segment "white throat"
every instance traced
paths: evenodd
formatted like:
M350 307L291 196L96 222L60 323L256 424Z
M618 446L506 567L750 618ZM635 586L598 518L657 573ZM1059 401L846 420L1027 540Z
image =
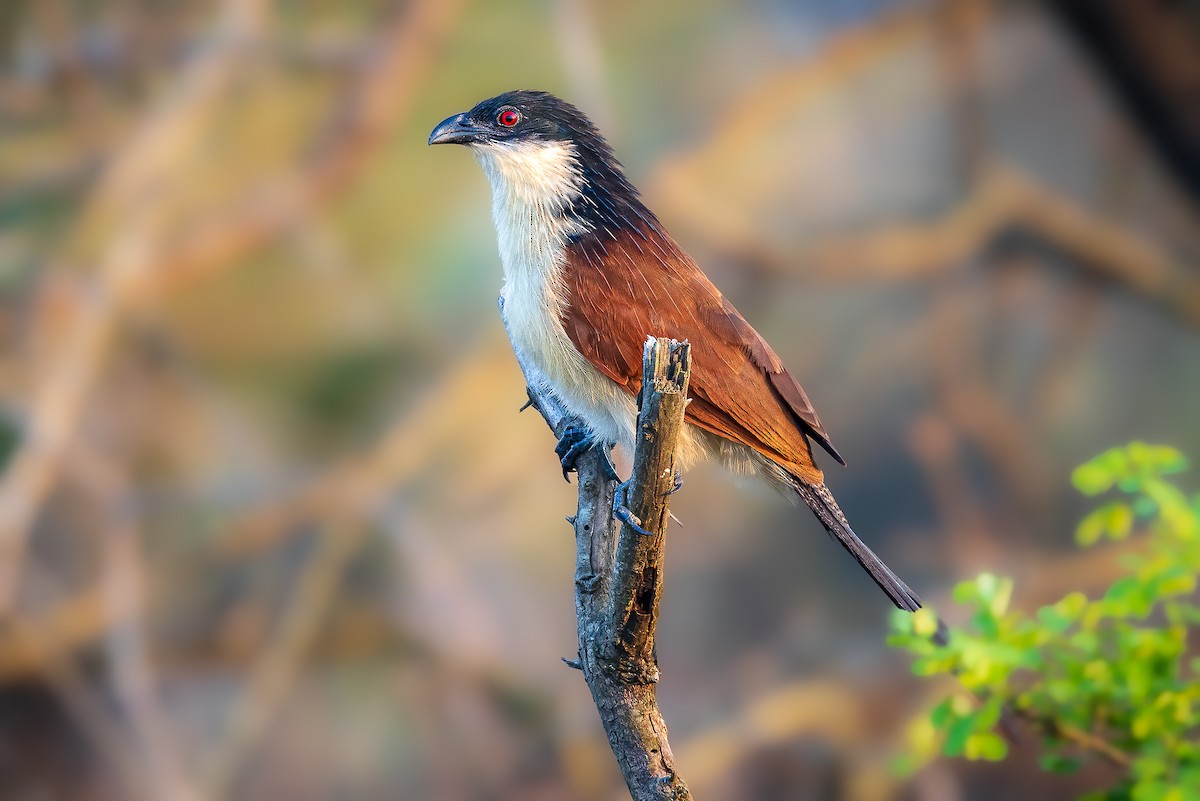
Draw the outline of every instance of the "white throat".
M618 386L598 372L576 349L563 328L564 305L567 300L562 278L568 239L587 230L566 208L582 194L583 176L572 144L546 142L478 144L471 147L492 186L494 220L504 274L504 321L519 358L537 368L549 387L605 441L632 445L635 409L632 400Z
M583 179L573 147L567 144L543 142L517 142L501 144L480 144L471 147L491 185L493 200L493 217L499 240L499 248L507 285L530 277L546 287L561 266L562 250L570 236L582 232L582 226L563 215L566 205L580 195Z

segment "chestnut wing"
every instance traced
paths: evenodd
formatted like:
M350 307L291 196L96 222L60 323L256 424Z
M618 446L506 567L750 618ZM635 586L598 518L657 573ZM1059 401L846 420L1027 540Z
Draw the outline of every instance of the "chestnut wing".
M643 342L648 335L687 339L693 343L693 365L686 419L703 429L748 446L801 477L820 480L806 437L813 438L842 464L805 392L785 368L768 344L678 247L658 236L626 231L609 240L585 239L568 246L563 279L568 296L563 325L574 346L603 374L635 395L640 387Z

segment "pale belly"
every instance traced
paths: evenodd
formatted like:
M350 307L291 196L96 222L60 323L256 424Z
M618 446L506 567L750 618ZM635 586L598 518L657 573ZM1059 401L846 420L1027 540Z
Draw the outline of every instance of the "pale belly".
M636 402L626 391L598 371L575 347L552 310L542 303L530 302L511 286L506 286L503 296L502 316L513 348L522 363L533 368L546 386L603 441L632 450L636 420Z

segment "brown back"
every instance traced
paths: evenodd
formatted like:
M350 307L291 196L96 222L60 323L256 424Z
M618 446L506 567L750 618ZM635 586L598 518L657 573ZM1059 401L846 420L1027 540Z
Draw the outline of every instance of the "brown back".
M603 374L635 395L640 387L643 344L647 336L664 336L693 342L693 365L686 419L704 430L749 446L800 479L813 484L822 482L822 472L816 467L807 437L813 438L841 463L806 393L785 368L768 344L673 241L656 232L621 230L613 238L587 237L568 247L563 278L569 301L562 322L574 346Z

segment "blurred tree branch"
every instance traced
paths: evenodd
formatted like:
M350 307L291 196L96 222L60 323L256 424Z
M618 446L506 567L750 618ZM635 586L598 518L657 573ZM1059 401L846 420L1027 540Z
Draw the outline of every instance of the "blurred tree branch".
M112 769L114 776L131 799L143 797L145 773L144 759L109 707L102 699L86 671L55 638L59 634L53 629L41 627L44 621L20 616L14 616L1 624L4 641L18 644L13 650L37 669L38 676L53 692L82 736ZM102 617L107 613L101 589L96 595L69 602L72 607L89 604L87 613ZM43 587L57 584L52 578L31 570L28 581Z
M263 0L226 0L217 38L180 75L177 92L154 112L112 160L89 203L84 225L102 215L122 220L122 227L111 239L95 267L91 285L74 294L74 306L31 392L20 448L13 457L0 490L0 616L10 611L20 576L28 533L56 480L59 462L76 430L119 323L128 308L214 270L228 268L244 255L303 219L360 171L369 153L410 102L424 68L455 15L458 4L425 0L397 6L395 17L381 32L373 51L347 89L345 102L335 104L307 159L287 175L267 180L224 207L233 210L203 221L181 236L166 233L170 194L188 192L187 181L163 181L182 152L192 145L202 122L215 112L218 100L236 78L249 53L245 43L260 35L267 9Z
M271 722L299 678L305 657L318 634L344 574L363 539L363 529L355 527L342 528L331 526L318 533L315 550L306 565L287 604L287 610L274 635L249 669L249 676L226 725L226 733L208 761L202 781L210 798L225 798L249 754Z
M676 771L665 723L656 703L655 686L659 676L653 647L662 587L664 544L670 494L674 486L676 444L682 427L690 365L690 345L663 338L646 342L637 442L628 498L629 511L652 536L645 536L627 525L618 527L613 515L614 482L605 477L600 450L592 448L578 460L579 509L572 519L577 543L575 588L580 660L570 663L583 672L633 801L689 800L692 795ZM531 401L558 437L578 422L548 389L535 368L522 362Z
M420 398L399 414L365 451L353 453L297 488L249 510L231 523L222 535L217 551L229 559L239 559L277 546L280 541L303 530L303 524L316 520L358 521L375 513L390 496L407 486L437 450L463 429L462 420L471 420L470 433L483 432L502 421L481 417L482 411L472 400L478 392L492 392L514 382L505 357L511 351L507 344L480 342L468 350L468 355L426 390ZM496 414L508 414L510 410L496 410Z
M146 586L150 575L143 552L142 533L137 523L131 491L124 476L87 454L73 454L73 466L104 508L105 530L102 545L102 589L106 620L105 647L113 695L130 730L129 738L144 778L140 785L145 796L160 801L199 801L202 797L185 776L175 734L162 707L148 640L146 621Z
M1003 5L985 0L965 0L897 11L833 37L811 60L771 77L722 114L720 123L705 143L663 163L647 193L664 201L694 234L734 260L768 274L795 273L800 264L805 281L910 281L947 276L991 248L1013 247L1058 255L1085 280L1098 280L1147 301L1195 325L1200 325L1200 283L1196 265L1182 259L1123 221L1094 212L1015 166L982 152L978 96L987 79L978 50L980 31ZM834 92L908 47L935 46L944 65L944 96L961 139L957 144L956 167L964 185L964 196L937 219L896 224L782 244L766 241L754 217L732 215L723 203L712 203L703 183L724 164L738 163L764 139L777 135L782 116L816 108ZM1180 76L1189 74L1181 65L1195 59L1176 44L1191 34L1178 32L1170 41ZM1118 0L1094 5L1117 7L1134 17L1138 4ZM1166 25L1169 13L1144 12L1148 24ZM1077 6L1086 12L1093 4L1066 2L1055 6Z
M1022 247L1059 254L1085 277L1107 282L1164 309L1194 325L1200 325L1200 279L1188 265L1178 264L1156 244L1109 219L1104 219L1079 206L1011 166L997 164L985 169L972 193L940 219L921 223L897 224L843 236L828 236L792 249L764 246L760 240L728 230L695 204L681 200L688 190L682 180L672 187L671 197L688 216L690 228L705 232L716 246L743 262L769 274L792 272L797 264L804 265L804 279L844 283L864 280L909 281L939 277L955 271L989 249Z
M211 105L237 70L236 49L227 42L215 44L193 62L180 79L180 92L160 107L130 139L128 147L112 161L91 202L88 217L111 205L124 209L128 218L124 228L115 234L96 267L96 285L77 297L73 317L58 341L59 351L35 386L19 451L14 455L0 492L0 615L9 611L22 569L26 539L42 503L54 483L59 461L73 434L89 390L113 335L118 306L130 285L150 269L157 204L150 203L146 193L160 171L166 170L186 138L185 132ZM262 22L256 3L231 1L226 4L224 21L234 39L249 38Z

